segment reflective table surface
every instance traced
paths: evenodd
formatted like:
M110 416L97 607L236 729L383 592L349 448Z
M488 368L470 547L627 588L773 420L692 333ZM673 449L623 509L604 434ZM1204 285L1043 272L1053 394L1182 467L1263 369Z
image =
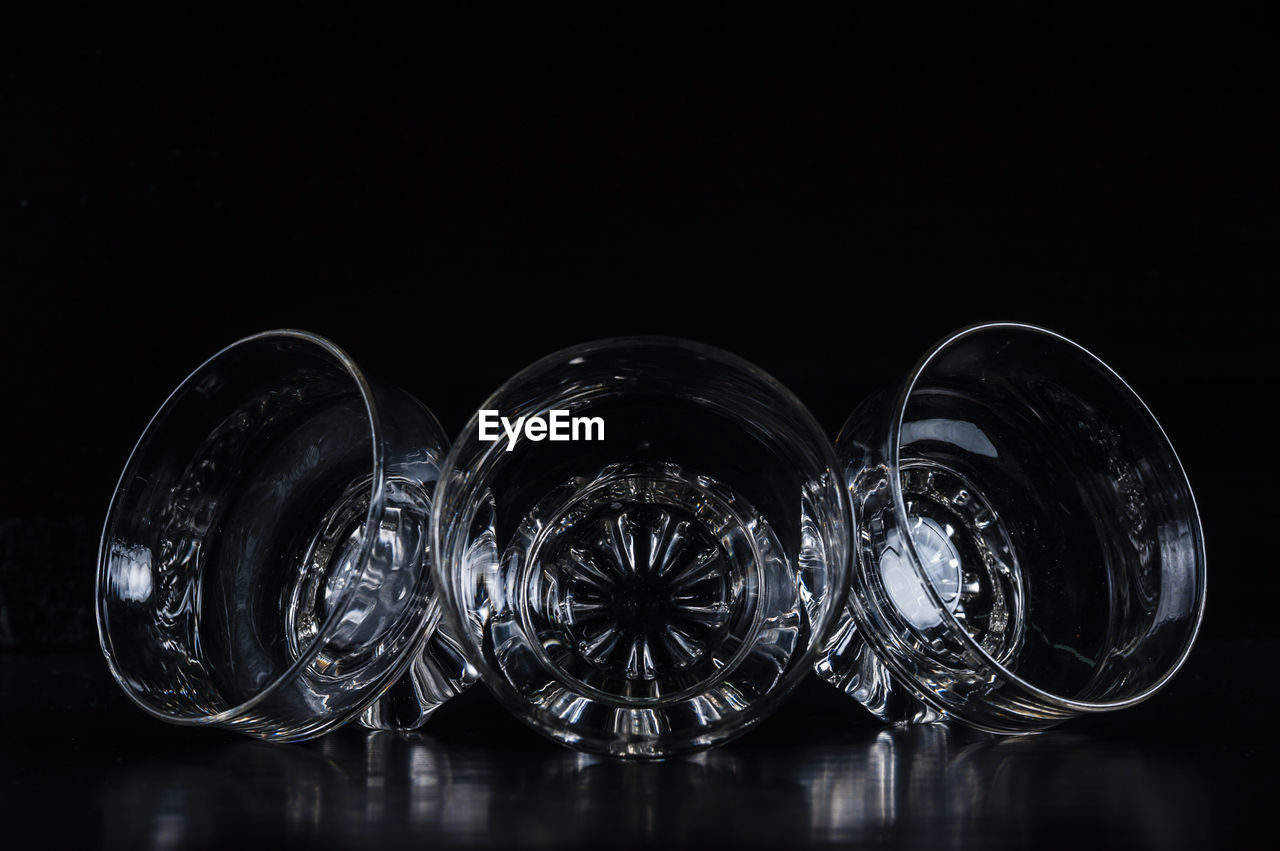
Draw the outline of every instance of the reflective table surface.
M659 763L632 763L583 756L544 741L505 714L481 687L440 710L422 734L406 737L349 727L309 744L272 745L217 731L173 727L151 719L125 701L96 654L0 655L0 693L6 742L0 755L0 847L303 847L384 848L624 846L663 847L791 847L828 844L927 848L1101 846L1193 848L1244 843L1270 824L1275 784L1268 776L1278 752L1266 722L1278 688L1256 673L1270 668L1280 644L1202 643L1174 684L1151 701L1129 711L1069 722L1051 733L1002 740L942 725L897 729L876 724L852 701L811 677L780 711L742 739L706 754Z

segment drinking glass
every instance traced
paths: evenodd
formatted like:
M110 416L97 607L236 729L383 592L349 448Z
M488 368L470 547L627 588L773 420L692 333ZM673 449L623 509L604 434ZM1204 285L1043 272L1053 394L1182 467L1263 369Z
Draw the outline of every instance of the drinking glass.
M947 717L993 733L1041 730L1072 716L1126 707L1150 697L1174 675L1190 652L1201 621L1205 596L1205 556L1202 532L1190 484L1170 442L1148 408L1118 375L1081 346L1041 327L998 322L961 330L932 349L898 387L873 397L854 410L836 443L853 504L857 550L846 611L818 657L817 671L885 721L924 721Z
M219 726L267 739L290 740L314 737L363 713L372 726L414 726L466 681L465 664L437 628L440 612L428 563L431 496L447 443L432 413L405 392L369 381L347 354L325 338L284 329L248 337L218 352L181 383L151 420L128 460L109 508L99 553L96 608L101 645L115 679L132 701L157 718L181 724ZM374 702L408 670L395 698Z
M581 750L628 757L658 757L707 747L741 733L764 717L811 667L816 643L832 625L845 588L849 508L830 441L800 402L773 378L736 356L708 346L674 339L629 338L598 341L560 351L533 364L500 387L468 424L443 463L433 518L438 583L448 620L485 684L515 715L548 737ZM541 423L486 441L481 428L495 417Z

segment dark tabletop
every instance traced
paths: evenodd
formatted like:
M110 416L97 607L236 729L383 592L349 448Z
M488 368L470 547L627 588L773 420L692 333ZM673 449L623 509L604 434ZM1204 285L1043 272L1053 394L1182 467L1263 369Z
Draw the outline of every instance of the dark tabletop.
M1244 843L1269 822L1275 782L1263 779L1278 754L1267 725L1278 691L1271 673L1280 643L1205 642L1166 692L1132 710L1068 722L1053 732L1026 737L992 738L940 724L902 729L875 724L854 702L811 677L775 716L735 743L696 756L659 763L625 762L582 755L545 741L506 715L481 687L440 709L420 736L371 733L352 726L305 745L267 744L229 733L173 727L150 719L126 701L95 654L0 655L0 718L7 733L0 784L5 847L288 847L741 846L786 848L814 844L920 847L1060 846L1201 847Z

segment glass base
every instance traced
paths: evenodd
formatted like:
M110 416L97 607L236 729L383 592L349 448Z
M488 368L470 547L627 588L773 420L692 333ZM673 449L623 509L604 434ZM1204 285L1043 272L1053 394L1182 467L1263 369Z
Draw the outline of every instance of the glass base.
M546 722L540 728L575 745L586 739L596 748L626 756L649 756L699 745L744 708L773 689L784 674L806 628L807 617L792 568L773 530L742 496L717 481L670 464L634 466L610 465L591 478L574 479L548 493L525 517L499 561L505 566L512 607L493 619L481 645L490 663Z
M423 650L405 674L358 718L361 726L372 730L403 731L416 729L424 725L438 707L474 683L478 676L474 668L464 659L458 640L441 620L428 638Z
M967 479L949 468L933 462L910 461L902 465L901 482L911 541L929 582L949 613L992 657L1002 662L1014 658L1023 644L1025 628L1025 580L1013 546L997 511ZM876 717L891 723L926 723L944 719L946 714L922 700L917 687L894 676L858 632L853 615L846 609L815 667L819 675L858 700ZM927 590L898 526L879 517L870 517L867 528L889 528L880 545L864 542L863 557L878 570L885 594L908 624L923 631L942 623L943 613ZM887 505L880 514L893 510Z

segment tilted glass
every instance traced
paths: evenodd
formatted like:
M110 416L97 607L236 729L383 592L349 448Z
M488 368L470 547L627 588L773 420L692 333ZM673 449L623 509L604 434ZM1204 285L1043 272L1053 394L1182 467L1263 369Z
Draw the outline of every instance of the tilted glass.
M1191 487L1173 448L1151 412L1120 377L1086 349L1050 331L1017 323L993 323L962 330L936 346L896 389L873 396L854 411L836 441L857 522L856 557L846 611L818 658L817 671L887 721L953 718L983 730L1007 733L1041 730L1071 716L1129 706L1150 696L1172 677L1189 653L1201 622L1205 596L1205 545Z
M313 737L361 715L371 726L414 726L466 682L466 665L441 630L429 561L429 509L446 441L432 413L405 392L369 381L343 351L321 337L294 330L254 335L225 348L193 372L162 405L136 445L120 479L104 526L97 573L97 614L101 646L119 685L143 710L174 723L222 726L263 738L286 740ZM378 700L408 670L408 676L389 697Z

